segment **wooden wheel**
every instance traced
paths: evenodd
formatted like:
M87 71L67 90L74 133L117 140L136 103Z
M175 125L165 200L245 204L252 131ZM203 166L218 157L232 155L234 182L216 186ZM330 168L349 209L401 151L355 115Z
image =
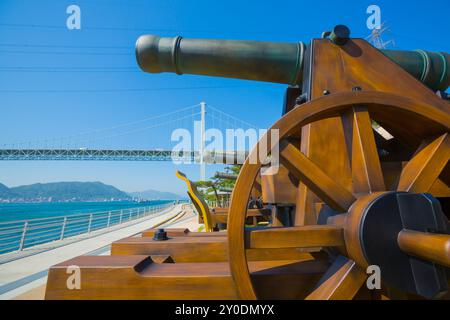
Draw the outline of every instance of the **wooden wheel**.
M389 253L394 255L392 262L399 270L409 274L416 267L409 257L418 257L418 262L431 261L430 268L450 267L450 241L447 218L443 218L435 199L421 193L433 193L437 184L448 190L446 168L450 153L448 132L450 127L450 109L444 104L432 105L392 94L376 92L348 92L325 96L295 108L277 121L252 151L242 168L232 195L228 224L230 268L241 299L256 299L258 295L253 286L247 263L246 249L255 248L317 247L326 248L332 247L339 254L321 280L306 299L352 299L366 281L366 268L369 264L381 264L383 283L425 296L434 296L442 287L434 288L433 292L420 288L420 284L412 282L406 277L400 285L391 279L392 275L382 268L387 263L379 252L380 245L387 246ZM270 145L270 132L273 128L279 130L279 151L281 163L321 199L325 204L328 214L319 218L316 225L248 230L244 229L247 204L253 183L261 167L261 155L258 160L259 145L262 141ZM352 191L340 185L320 167L300 151L293 137L297 137L302 127L313 122L337 116L344 122L347 149L352 171ZM372 128L372 119L386 127L393 129L394 136L418 148L403 168L397 183L386 187ZM428 233L430 219L436 222L434 233ZM409 203L415 203L414 208L421 208L422 212L409 208ZM406 216L410 221L404 225L401 220ZM250 163L250 159L258 159L255 163ZM437 273L443 270L428 269Z

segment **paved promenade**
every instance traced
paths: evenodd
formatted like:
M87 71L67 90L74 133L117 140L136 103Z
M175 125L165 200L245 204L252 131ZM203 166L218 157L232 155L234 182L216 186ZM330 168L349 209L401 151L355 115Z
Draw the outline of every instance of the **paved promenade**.
M23 257L6 263L0 264L0 300L11 299L42 299L45 291L45 285L47 278L48 269L54 265L80 255L102 255L109 254L111 243L118 240L138 234L143 230L157 226L166 227L186 227L193 231L197 231L200 226L197 221L198 219L191 209L183 210L182 207L187 205L177 205L162 214L154 217L147 217L134 221L134 223L106 233L105 232L76 242L71 242L66 245L51 249L28 256Z

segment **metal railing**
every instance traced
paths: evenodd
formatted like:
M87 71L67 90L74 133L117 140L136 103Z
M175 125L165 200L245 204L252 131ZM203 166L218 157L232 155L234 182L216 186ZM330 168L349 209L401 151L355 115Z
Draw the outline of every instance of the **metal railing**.
M94 231L107 228L158 213L165 209L174 205L173 201L166 204L109 211L44 218L25 220L19 220L0 223L0 254L15 251L21 251L26 248L54 241L57 241L83 234L88 234Z

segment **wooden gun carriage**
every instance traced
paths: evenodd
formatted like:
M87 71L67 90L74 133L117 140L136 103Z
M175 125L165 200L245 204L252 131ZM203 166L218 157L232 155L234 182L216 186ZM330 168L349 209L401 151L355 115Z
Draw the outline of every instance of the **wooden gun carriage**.
M450 269L450 169L448 162L450 155L450 105L445 93L450 83L450 58L449 54L420 51L380 51L361 39L350 38L348 27L338 26L308 44L166 38L145 35L138 40L136 50L138 63L144 71L199 74L275 82L288 84L282 116L259 142L243 165L234 188L228 215L226 232L200 233L168 229L169 241L154 241L154 230L143 231L142 237L125 239L112 244L111 256L95 257L79 257L52 267L48 278L46 299L366 299L449 298ZM245 228L249 200L253 186L266 160L256 156L263 143L270 145L271 130L277 130L279 137L274 149L267 150L266 157L278 153L281 166L278 174L261 178L263 201L289 209L279 211L269 227ZM74 264L81 268L81 290L67 290L65 268ZM366 285L368 266L377 266L381 272L381 290L370 290ZM390 136L379 134L382 127Z

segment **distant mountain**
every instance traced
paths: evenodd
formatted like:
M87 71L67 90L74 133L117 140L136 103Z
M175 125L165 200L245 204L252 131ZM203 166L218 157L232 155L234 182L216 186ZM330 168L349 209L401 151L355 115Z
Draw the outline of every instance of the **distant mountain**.
M112 186L104 184L100 182L58 182L56 183L47 183L43 184L39 183L35 184L9 188L2 184L0 186L0 199L4 200L25 201L92 201L117 200L129 200L130 196L126 193Z
M8 198L17 196L6 186L5 185L0 183L0 198Z
M128 193L132 198L136 198L146 200L183 200L188 198L174 193L168 192L164 192L150 189L145 191L139 192L134 192Z

